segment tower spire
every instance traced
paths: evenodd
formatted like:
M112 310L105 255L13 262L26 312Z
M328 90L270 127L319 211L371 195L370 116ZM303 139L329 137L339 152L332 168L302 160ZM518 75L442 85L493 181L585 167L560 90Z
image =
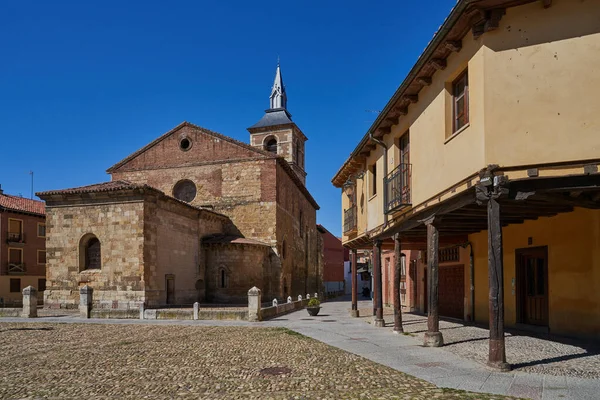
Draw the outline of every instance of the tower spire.
M280 66L279 59L278 55L278 60L275 78L270 97L270 109L286 109L287 103L287 98L284 84L283 83Z

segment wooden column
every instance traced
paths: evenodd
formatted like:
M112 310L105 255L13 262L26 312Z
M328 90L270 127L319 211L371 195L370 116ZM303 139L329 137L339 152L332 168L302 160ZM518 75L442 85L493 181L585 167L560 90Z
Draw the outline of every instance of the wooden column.
M402 319L401 300L400 292L401 274L401 264L402 260L401 243L400 234L394 235L395 265L395 269L393 285L393 294L394 316L394 333L403 333Z
M357 305L358 297L357 269L357 250L352 248L351 253L351 258L352 290L352 300L351 317L359 317L359 313Z
M512 368L506 361L505 349L504 326L504 303L503 296L504 292L503 277L503 253L502 230L500 219L500 206L497 200L497 196L491 195L487 203L488 229L488 264L489 286L489 327L490 333L488 366L504 371L508 371Z
M443 346L443 336L439 329L438 291L438 274L439 236L438 227L439 217L434 216L425 221L427 228L427 235L428 283L428 330L424 335L424 346L429 347L438 347Z
M376 283L376 289L375 293L376 303L376 313L374 321L374 325L377 327L385 327L385 322L383 318L383 309L382 286L382 279L381 256L381 247L382 243L379 239L374 242L373 252L374 270L374 280Z
M372 274L372 307L373 309L372 314L374 318L376 316L377 306L377 298L378 288L377 290L378 282L376 272L376 256L375 243L371 252Z

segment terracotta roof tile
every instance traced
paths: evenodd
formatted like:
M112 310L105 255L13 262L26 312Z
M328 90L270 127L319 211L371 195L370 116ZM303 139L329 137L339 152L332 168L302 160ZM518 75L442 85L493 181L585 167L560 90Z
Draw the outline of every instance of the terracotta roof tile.
M0 208L13 211L29 213L39 215L45 215L45 203L42 201L35 200L9 195L4 194L0 194Z

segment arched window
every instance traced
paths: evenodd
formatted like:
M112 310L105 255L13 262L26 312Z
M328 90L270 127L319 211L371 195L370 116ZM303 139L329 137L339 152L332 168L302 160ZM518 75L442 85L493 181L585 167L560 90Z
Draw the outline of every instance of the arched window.
M277 142L276 138L270 138L265 144L265 150L277 154L278 151L277 146Z
M81 239L80 244L80 270L101 269L101 243L95 235L91 234L87 234Z

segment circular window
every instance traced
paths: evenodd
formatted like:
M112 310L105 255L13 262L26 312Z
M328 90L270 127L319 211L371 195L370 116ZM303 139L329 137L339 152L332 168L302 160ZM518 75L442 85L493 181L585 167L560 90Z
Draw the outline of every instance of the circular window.
M182 180L177 182L173 189L173 196L178 199L189 203L189 202L193 201L196 196L196 186L192 181L188 180Z
M183 138L180 142L180 149L184 151L186 151L190 149L192 144L189 138Z

